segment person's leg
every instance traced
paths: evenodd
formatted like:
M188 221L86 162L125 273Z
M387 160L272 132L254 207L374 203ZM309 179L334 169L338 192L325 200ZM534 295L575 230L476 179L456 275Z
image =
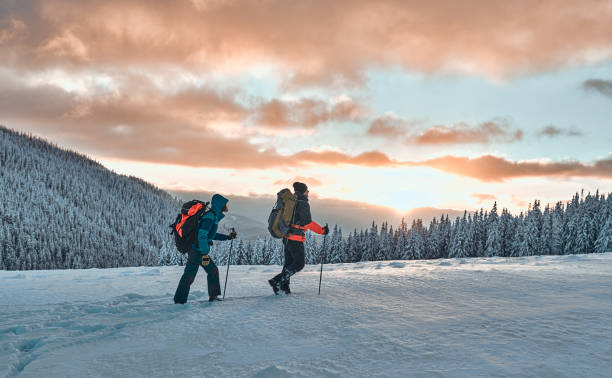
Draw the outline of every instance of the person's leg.
M206 272L207 276L208 290L209 298L214 298L221 294L219 274L218 268L209 255L203 255L202 257L201 264Z
M293 262L293 258L290 249L288 246L289 239L283 239L284 249L284 263L282 271L279 274L272 278L272 282L279 283L281 280L287 267L290 266Z
M286 266L283 270L280 282L280 287L288 293L289 290L290 277L294 274L300 271L304 267L305 263L305 254L304 243L296 241L288 241L286 248L291 256L291 264Z
M185 266L184 272L180 280L174 296L174 302L182 304L186 303L189 293L191 284L194 282L199 267L199 263L193 260L199 258L199 254L191 250L189 253L187 262Z

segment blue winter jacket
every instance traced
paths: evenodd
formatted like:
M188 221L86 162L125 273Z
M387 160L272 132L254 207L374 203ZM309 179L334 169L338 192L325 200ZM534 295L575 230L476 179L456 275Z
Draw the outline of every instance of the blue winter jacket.
M211 210L204 215L200 221L198 227L198 247L197 249L194 243L193 249L203 255L209 254L210 248L209 243L213 240L228 240L228 235L217 233L219 221L223 219L225 215L222 212L222 210L228 202L228 199L218 194L214 194L211 200Z

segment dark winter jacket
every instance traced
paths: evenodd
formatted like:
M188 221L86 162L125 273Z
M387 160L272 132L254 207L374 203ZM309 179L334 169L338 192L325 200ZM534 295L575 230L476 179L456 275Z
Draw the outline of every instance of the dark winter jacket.
M223 219L225 215L222 212L222 210L228 202L228 199L218 194L212 196L211 205L211 210L204 215L200 221L198 227L198 249L194 244L193 249L203 255L209 254L210 248L210 243L214 240L228 240L228 235L217 233L218 225L219 221Z
M309 202L307 197L300 193L297 193L297 201L293 218L293 224L303 227L312 231L319 234L323 234L323 230L320 225L312 221ZM288 233L294 235L305 236L305 230L291 227Z

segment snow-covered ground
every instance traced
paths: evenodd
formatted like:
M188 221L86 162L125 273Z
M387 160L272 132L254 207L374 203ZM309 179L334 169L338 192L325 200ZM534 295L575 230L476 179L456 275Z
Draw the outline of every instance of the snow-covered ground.
M205 274L198 274L188 305L172 305L172 297L182 269L178 267L105 269L100 270L0 272L0 376L144 376L278 377L293 376L496 376L604 377L612 375L612 254L551 257L468 259L381 262L329 265L325 267L322 294L317 296L318 266L310 266L293 278L294 295L273 297L266 281L281 268L274 266L231 266L226 302L209 304L207 300ZM223 282L226 267L220 267Z

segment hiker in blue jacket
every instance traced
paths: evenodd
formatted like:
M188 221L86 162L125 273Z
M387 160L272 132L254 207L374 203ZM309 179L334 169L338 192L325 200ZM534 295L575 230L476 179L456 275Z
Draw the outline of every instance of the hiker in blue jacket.
M217 233L218 224L224 217L226 212L228 212L228 199L218 194L214 194L211 200L211 210L204 215L198 224L197 239L197 244L194 244L188 254L188 259L182 276L179 282L174 298L174 302L182 304L186 303L191 285L194 281L200 265L203 267L207 274L209 301L222 300L218 297L221 293L219 278L219 270L209 255L210 247L215 239L219 241L235 239L238 235L234 230L228 235Z

